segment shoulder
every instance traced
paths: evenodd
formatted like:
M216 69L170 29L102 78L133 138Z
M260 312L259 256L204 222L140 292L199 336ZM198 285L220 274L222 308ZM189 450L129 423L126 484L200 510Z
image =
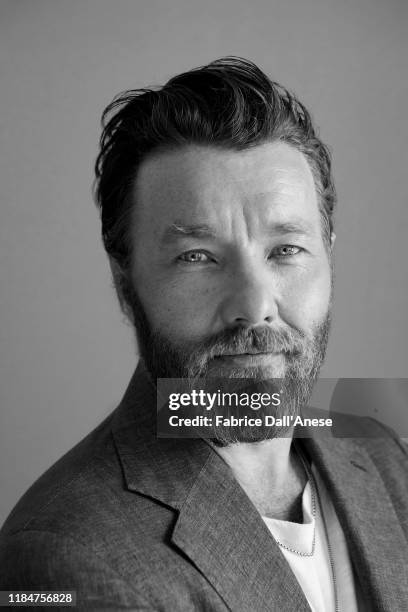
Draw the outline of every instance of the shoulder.
M367 417L363 419L364 423L363 435L355 441L355 445L367 453L375 465L379 473L381 474L386 485L391 487L395 485L399 482L405 489L408 494L408 447L406 442L398 436L394 430L376 419Z
M65 520L74 520L75 514L79 520L86 510L87 502L90 497L103 495L103 489L97 485L104 481L109 481L115 478L115 469L114 450L110 434L110 423L112 414L62 457L34 482L21 498L13 509L0 532L2 536L24 529L47 529L58 526L54 517L59 516L61 526ZM79 499L83 500L82 504L77 503Z
M316 416L329 415L332 422L331 430L306 429L306 436L319 441L322 447L326 449L326 459L333 452L338 461L348 464L351 457L361 455L366 457L382 478L387 488L398 488L404 492L408 500L408 447L405 441L401 439L395 431L378 420L370 417L363 417L340 412L331 411L328 413L320 409L312 408L308 413Z
M86 543L94 535L99 538L106 532L121 528L129 520L128 513L136 513L139 521L143 522L144 510L152 505L153 501L147 497L128 490L124 477L121 459L113 433L113 422L118 411L114 411L105 420L40 476L21 498L11 512L0 531L0 548L4 538L21 531L40 531L53 532L68 535ZM130 453L136 474L143 470L143 453L142 442L134 435L131 445L120 453ZM128 431L135 427L135 423L129 423ZM144 533L150 531L144 525Z
M406 442L400 438L394 430L375 419L370 417L359 417L342 414L338 416L336 429L334 435L338 437L338 444L348 451L343 453L343 457L348 457L356 466L360 464L359 457L366 458L371 471L380 478L395 507L404 515L408 509L408 448ZM401 520L406 522L406 516L402 516Z
M62 585L74 585L79 591L83 589L97 599L103 592L106 605L106 593L112 592L117 601L135 601L135 593L141 592L148 577L143 567L143 557L151 543L153 530L157 539L166 528L170 512L144 497L127 491L112 435L111 415L58 461L37 480L23 496L14 508L0 531L0 567L6 569L0 573L0 586L4 589L29 588L60 589ZM132 579L121 558L132 550ZM137 599L142 610L146 605Z
M372 417L358 416L345 413L335 412L330 412L333 424L332 433L333 437L349 441L350 446L360 449L364 449L372 458L377 463L388 463L392 464L396 461L402 461L403 465L408 458L408 445L394 430L380 421Z
M333 412L329 414L333 420L333 433L334 437L350 439L351 443L358 447L363 448L375 459L385 462L408 458L408 445L393 429L375 418L358 416L343 413Z

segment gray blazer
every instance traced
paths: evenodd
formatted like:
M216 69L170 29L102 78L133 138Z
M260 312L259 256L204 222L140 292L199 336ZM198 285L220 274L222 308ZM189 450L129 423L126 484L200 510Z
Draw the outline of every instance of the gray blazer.
M187 611L306 612L310 608L290 568L259 514L219 456L203 440L157 439L155 433L155 389L139 365L120 405L107 419L44 474L25 494L9 516L0 533L0 590L77 590L78 609ZM347 539L354 568L369 610L394 612L408 610L408 454L405 446L374 420L363 426L375 437L358 438L362 422L359 418L353 425L357 439L302 439L302 446L325 480Z

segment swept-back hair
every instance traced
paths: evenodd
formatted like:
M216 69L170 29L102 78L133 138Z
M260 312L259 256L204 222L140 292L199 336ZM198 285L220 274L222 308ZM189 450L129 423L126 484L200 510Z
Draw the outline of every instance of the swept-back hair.
M331 161L328 149L316 134L310 115L301 102L285 88L270 79L252 62L238 57L226 57L171 78L162 88L129 90L117 96L105 110L102 117L103 130L100 141L100 151L95 164L95 197L101 213L103 243L108 254L123 270L128 266L131 254L130 223L132 207L138 205L133 200L133 189L139 165L152 151L192 144L202 144L239 151L267 142L280 141L288 143L305 155L313 174L321 212L323 236L326 244L330 243L336 197L331 171Z

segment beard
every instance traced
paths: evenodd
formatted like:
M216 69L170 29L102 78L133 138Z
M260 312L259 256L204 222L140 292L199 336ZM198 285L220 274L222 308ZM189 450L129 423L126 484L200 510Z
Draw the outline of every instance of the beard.
M279 419L285 416L298 416L309 401L326 352L331 322L331 309L330 304L324 318L307 332L289 326L274 330L270 327L250 328L239 326L226 329L216 334L198 340L180 341L170 338L161 331L152 329L138 297L132 289L131 310L141 356L155 383L159 379L184 379L189 390L199 383L199 387L208 391L221 390L229 393L234 392L279 394L282 400L279 406L258 409L255 416L264 422L264 416L269 415ZM256 442L274 438L292 435L292 428L287 426L267 426L263 424L258 426L241 425L234 427L222 425L213 426L210 437L215 445L224 446L235 443ZM279 364L271 355L271 364L237 367L226 366L221 356L246 353L279 354ZM222 406L218 413L225 417L242 416L235 407ZM247 408L244 413L253 417L253 410Z

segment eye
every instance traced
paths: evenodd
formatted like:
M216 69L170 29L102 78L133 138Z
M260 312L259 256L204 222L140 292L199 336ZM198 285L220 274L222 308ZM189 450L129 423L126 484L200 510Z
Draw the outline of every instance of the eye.
M274 248L270 253L270 257L285 258L292 257L299 254L302 250L301 248L294 245L283 245Z
M184 263L191 264L197 264L210 262L211 260L210 258L205 252L197 250L191 250L180 255L176 260L181 261Z

